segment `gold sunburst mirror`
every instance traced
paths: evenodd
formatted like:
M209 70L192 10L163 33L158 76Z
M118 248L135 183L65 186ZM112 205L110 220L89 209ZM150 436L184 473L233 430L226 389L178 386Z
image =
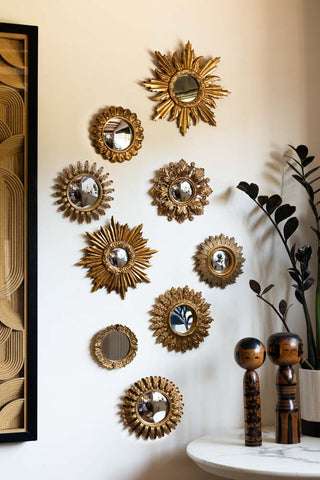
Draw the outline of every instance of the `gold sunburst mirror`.
M205 282L211 287L219 287L224 288L229 284L235 283L236 279L242 272L242 265L244 261L242 254L242 247L237 245L233 237L230 238L222 234L218 236L210 236L202 243L198 247L194 257L195 265L195 269L199 275L201 280Z
M110 208L109 202L114 199L109 195L115 190L110 187L112 180L108 180L109 173L103 174L103 167L97 169L96 162L91 165L87 161L83 164L78 161L76 166L71 164L57 177L57 182L53 187L55 191L52 196L59 198L54 203L59 206L58 211L63 212L64 217L69 217L71 221L77 220L79 224L85 222L90 223L92 219L97 220L99 216L105 214L105 209Z
M144 282L148 283L151 282L143 270L150 266L149 259L158 250L153 250L147 247L147 240L142 237L142 224L132 229L129 228L127 224L122 225L112 217L109 225L93 233L87 232L87 235L90 246L84 249L83 259L77 264L88 269L87 276L91 278L93 283L92 292L104 287L108 293L114 291L119 294L123 300L129 287L136 288L137 284Z
M160 438L174 430L181 419L183 412L182 396L178 388L170 381L162 377L154 376L150 376L142 379L136 382L129 388L125 394L121 409L121 417L124 425L128 428L130 433L134 433L137 437L141 437L146 440Z
M136 355L138 343L136 335L127 327L122 325L117 324L115 325L111 325L100 331L94 336L94 351L95 357L100 366L110 369L116 369L124 367L132 361Z
M113 107L106 108L100 113L95 116L90 129L90 138L97 153L101 154L103 158L112 162L117 162L121 163L127 160L131 160L132 157L138 154L139 149L141 148L144 137L141 122L137 117L137 115L129 110L122 107Z
M149 192L153 198L152 204L158 207L158 214L167 216L168 221L175 219L178 223L182 223L187 219L192 221L195 215L202 215L204 211L204 206L209 204L207 197L213 192L209 185L209 178L205 178L205 173L203 168L197 168L193 161L190 165L182 159L175 163L171 162L168 166L164 167L157 171L152 181L153 185Z
M157 298L151 312L151 322L150 329L154 331L153 335L157 338L155 343L160 343L170 351L185 352L194 348L198 348L200 344L208 334L212 320L209 309L211 304L206 303L202 296L201 292L195 292L186 286L183 288L171 288Z
M227 96L229 92L216 83L221 79L212 74L220 60L220 57L210 58L205 61L202 56L196 57L189 41L183 48L180 53L174 51L173 55L163 55L157 51L155 53L157 68L154 72L156 77L142 83L144 86L157 94L151 99L161 103L156 107L153 119L164 118L170 115L169 121L177 120L177 124L182 135L185 135L191 123L191 118L195 126L198 122L200 118L214 127L216 124L213 110L216 106L215 100Z

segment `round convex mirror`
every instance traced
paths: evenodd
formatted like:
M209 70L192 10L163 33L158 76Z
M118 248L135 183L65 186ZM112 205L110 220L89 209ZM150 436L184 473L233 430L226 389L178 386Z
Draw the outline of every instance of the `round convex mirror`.
M189 103L196 99L199 91L199 87L198 83L195 78L190 75L182 75L175 81L174 86L174 92L177 98L184 103Z
M118 331L109 331L105 336L101 344L101 349L102 353L106 359L113 361L121 360L127 355L130 349L130 342L126 334L122 332Z
M181 202L181 203L189 201L193 195L193 188L191 184L188 180L177 180L172 186L172 191L171 189L172 196L177 202Z
M172 312L170 316L170 323L172 328L176 333L181 334L185 334L191 329L194 324L195 320L195 315L189 306L185 305L178 305Z
M167 399L161 392L157 391L153 391L142 394L138 400L137 408L138 413L142 420L147 423L156 424L164 420L168 414L169 410L169 403Z
M133 140L133 130L130 124L126 120L117 117L113 117L107 121L104 127L103 135L105 143L110 149L118 151L126 150L131 144Z
M111 264L115 267L120 268L124 267L127 263L129 258L127 252L124 248L120 247L116 247L109 251L109 253L108 258Z
M99 185L96 180L92 177L85 174L82 174L75 177L70 183L68 189L68 195L71 205L80 210L85 210L90 208L97 203L100 196L100 189Z
M220 249L222 250L216 250L213 254L211 258L211 262L212 266L213 269L216 273L221 274L225 273L228 269L230 264L231 259L229 253L228 253L224 250Z

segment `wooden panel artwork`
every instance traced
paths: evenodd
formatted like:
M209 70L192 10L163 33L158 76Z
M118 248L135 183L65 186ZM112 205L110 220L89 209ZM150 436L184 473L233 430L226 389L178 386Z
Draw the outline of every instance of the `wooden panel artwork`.
M36 438L36 302L36 193L37 127L37 27L6 24L0 23L0 442L31 440Z

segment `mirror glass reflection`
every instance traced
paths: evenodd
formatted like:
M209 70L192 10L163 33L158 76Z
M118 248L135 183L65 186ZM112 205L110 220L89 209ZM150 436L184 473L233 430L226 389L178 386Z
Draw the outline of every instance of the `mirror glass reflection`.
M190 182L186 180L179 180L173 184L172 189L172 197L178 202L185 202L189 200L193 195L193 188Z
M230 255L224 250L216 250L213 254L211 259L211 263L213 268L215 272L220 273L222 273L227 270L230 264Z
M126 120L117 117L113 117L106 122L103 133L105 142L108 147L114 150L119 151L124 150L128 148L132 142L133 138L133 131L131 126Z
M157 391L152 391L142 395L138 400L138 412L141 418L145 422L155 424L161 422L168 415L169 409L169 403L167 399L161 392Z
M174 86L174 92L177 98L181 101L185 103L191 102L197 97L199 90L199 86L196 80L190 75L182 75L175 81Z
M185 305L180 305L175 308L171 314L170 318L170 322L172 327L174 331L180 334L184 334L188 332L193 325L195 319L195 315L189 306Z
M127 263L129 258L127 252L124 248L120 247L116 247L109 251L109 253L108 258L111 264L115 267L120 268L124 267Z
M101 344L101 350L103 355L109 360L115 361L123 359L128 353L130 349L130 343L128 337L123 332L117 331L112 331L107 333Z
M98 184L94 178L85 174L81 174L76 177L70 182L68 191L69 199L70 203L76 208L85 210L89 208L96 203L99 197L100 193L100 189Z

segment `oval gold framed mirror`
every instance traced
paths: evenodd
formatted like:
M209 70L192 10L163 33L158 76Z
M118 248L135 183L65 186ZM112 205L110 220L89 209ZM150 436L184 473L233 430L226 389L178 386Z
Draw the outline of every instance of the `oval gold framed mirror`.
M121 409L121 417L124 424L129 430L130 433L134 433L138 437L145 439L151 439L160 438L174 430L181 419L183 412L182 396L178 388L170 381L162 377L151 376L143 378L132 385L125 394Z
M215 287L213 286L224 288L230 284L235 283L236 279L242 272L242 265L244 261L242 254L242 247L238 246L234 238L230 238L221 234L218 236L210 236L202 243L198 246L194 258L195 264L195 269L199 275L201 280L207 283L211 287Z
M111 325L100 331L94 336L94 353L99 365L109 369L115 369L124 367L132 361L136 355L138 343L136 336L128 327L117 324L115 325Z
M194 348L198 348L200 344L208 334L212 320L209 309L211 304L206 303L202 296L201 292L195 292L186 286L183 288L172 288L161 295L156 299L151 311L150 328L156 338L156 343L160 343L170 351L182 352L183 353Z
M112 162L117 162L121 163L127 160L131 160L132 157L138 154L138 150L141 148L143 139L143 130L141 123L136 114L127 109L113 106L109 108L106 108L100 113L95 116L90 129L90 138L97 153L101 154L103 158Z
M180 53L174 51L173 55L163 55L157 51L155 53L157 68L154 72L156 77L142 83L144 86L151 91L157 94L151 99L158 102L153 119L163 118L170 116L169 121L177 120L177 124L182 136L186 133L191 124L191 118L195 126L200 118L211 125L216 126L214 111L216 107L215 100L227 96L229 92L216 83L221 79L211 74L217 67L221 57L211 58L204 60L202 56L196 58L192 46L189 41L183 48Z

